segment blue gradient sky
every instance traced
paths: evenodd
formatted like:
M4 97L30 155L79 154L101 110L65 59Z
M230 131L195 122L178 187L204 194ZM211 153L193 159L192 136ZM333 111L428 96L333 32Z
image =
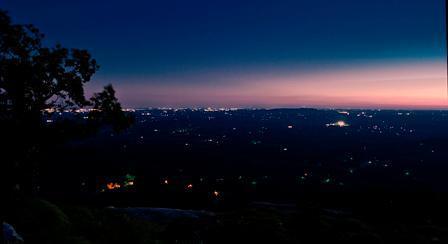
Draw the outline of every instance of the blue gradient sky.
M174 106L299 107L303 106L328 107L446 107L444 82L446 78L445 57L445 9L443 0L357 0L233 1L193 1L135 1L94 1L2 0L0 7L9 11L16 23L33 23L46 34L48 44L61 43L66 47L88 48L102 66L89 89L96 89L109 81L116 86L120 98L126 106L140 107L147 106ZM406 76L411 70L416 72L413 77ZM401 84L407 89L399 89Z

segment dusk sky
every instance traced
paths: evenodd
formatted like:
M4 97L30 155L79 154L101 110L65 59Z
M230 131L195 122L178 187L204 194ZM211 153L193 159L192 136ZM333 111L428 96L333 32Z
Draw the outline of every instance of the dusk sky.
M72 1L50 0L1 0L0 8L9 11L15 23L33 23L46 35L46 44L60 43L67 47L88 49L102 66L88 87L89 93L108 83L113 84L124 107L210 107L270 107L387 108L448 108L446 89L445 5L443 0L329 0L259 1L228 0L224 1L200 0L122 1L110 0L106 1L80 0Z

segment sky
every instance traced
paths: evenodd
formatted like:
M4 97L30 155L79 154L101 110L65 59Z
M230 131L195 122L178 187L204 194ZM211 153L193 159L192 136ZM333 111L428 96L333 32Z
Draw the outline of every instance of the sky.
M74 1L46 0L0 0L0 8L7 10L15 23L32 23L46 35L45 44L52 45L59 43L66 47L88 49L102 66L86 89L88 94L99 90L104 84L113 83L123 107L267 107L370 108L421 108L448 109L444 0L278 0L274 1L226 0L164 0L156 1L78 0Z

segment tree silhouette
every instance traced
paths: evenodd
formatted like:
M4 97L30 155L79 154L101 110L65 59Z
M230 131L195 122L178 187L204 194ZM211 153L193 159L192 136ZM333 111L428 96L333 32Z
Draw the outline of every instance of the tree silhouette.
M114 130L118 131L127 127L132 123L132 118L125 115L122 111L121 105L118 100L115 96L115 91L111 84L105 86L103 91L99 93L95 93L91 100L93 104L93 109L88 116L94 121L104 124L109 124L113 126Z
M63 108L89 105L84 95L83 85L88 82L99 67L96 62L86 50L62 48L59 44L52 48L43 47L41 43L43 36L38 29L31 25L13 25L7 13L0 11L0 26L1 30L0 39L0 87L3 92L3 99L7 99L10 106L11 117L17 120L38 118L41 110L49 108Z
M84 92L84 86L100 67L88 51L80 49L70 49L57 45L53 47L47 47L42 44L44 36L34 25L25 25L13 24L6 11L0 11L0 130L3 144L0 148L4 160L0 170L4 171L3 180L11 177L10 172L17 168L20 173L32 168L36 161L35 156L45 146L56 144L67 138L56 136L57 130L52 130L42 123L44 111L48 109L53 111L80 108L87 106L95 109L86 126L95 125L96 128L103 123L111 124L116 130L124 128L129 125L130 118L122 110L120 104L115 96L115 92L111 85L106 86L103 92L98 93L90 100L86 99ZM67 131L73 128L70 124L64 123L65 128L57 131Z

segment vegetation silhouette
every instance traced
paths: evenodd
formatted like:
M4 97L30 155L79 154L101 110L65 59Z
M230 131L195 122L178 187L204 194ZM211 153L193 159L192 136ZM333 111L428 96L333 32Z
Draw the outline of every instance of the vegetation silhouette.
M92 135L101 126L106 124L112 126L115 131L120 131L130 125L132 121L131 116L123 112L112 85L107 85L102 92L97 93L90 99L85 98L84 85L89 82L99 67L96 61L87 50L72 48L66 48L59 44L49 48L43 44L44 35L33 25L13 24L7 12L0 10L0 125L2 137L2 161L1 166L2 178L2 192L7 194L17 191L28 193L36 191L34 182L38 180L39 170L39 154L46 150L52 150L53 146L74 137ZM69 111L82 108L91 108L86 124L68 120L51 123L45 123L44 118L56 112Z

